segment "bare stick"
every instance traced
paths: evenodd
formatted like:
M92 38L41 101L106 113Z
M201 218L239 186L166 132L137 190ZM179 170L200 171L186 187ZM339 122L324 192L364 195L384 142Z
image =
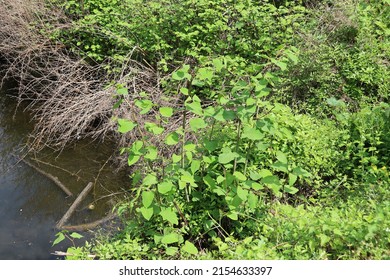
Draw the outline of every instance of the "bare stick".
M77 225L62 226L61 229L65 230L74 231L85 231L93 229L100 225L113 219L117 217L118 216L114 213L110 213L110 214L96 221L89 223L88 223Z
M83 200L87 195L92 188L93 187L93 183L91 182L89 182L73 203L68 210L57 224L57 226L56 224L57 229L61 229L76 209L77 207Z
M34 169L38 172L45 176L51 180L65 192L68 196L72 196L73 195L71 191L63 184L60 182L58 178L42 170L25 159L24 158L20 158L20 160L24 162L26 164Z

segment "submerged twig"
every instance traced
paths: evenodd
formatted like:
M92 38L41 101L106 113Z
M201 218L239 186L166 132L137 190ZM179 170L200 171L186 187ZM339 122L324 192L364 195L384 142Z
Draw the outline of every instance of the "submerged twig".
M62 229L63 225L66 223L73 213L77 207L84 199L92 188L93 187L93 183L91 182L90 181L73 203L68 210L57 224L57 226L56 224L57 229Z
M73 194L64 184L60 182L58 178L44 171L38 167L28 161L24 158L20 158L21 161L49 179L52 181L58 186L69 196L73 196Z

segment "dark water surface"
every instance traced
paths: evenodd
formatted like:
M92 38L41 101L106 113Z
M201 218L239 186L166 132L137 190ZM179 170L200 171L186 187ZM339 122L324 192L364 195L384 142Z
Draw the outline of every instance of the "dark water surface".
M10 91L3 89L0 93L0 260L11 259L54 259L59 258L51 254L56 250L65 251L67 246L71 245L70 241L65 241L53 247L52 243L57 232L55 225L88 182L94 182L95 186L93 190L77 210L68 223L74 225L91 222L105 216L110 210L116 193L121 193L126 185L126 176L113 172L113 168L105 163L113 151L113 145L107 144L93 144L87 140L82 141L58 153L48 149L31 158L31 154L26 158L32 163L48 173L56 177L73 192L74 197L68 197L55 183L20 160L19 156L26 154L25 140L32 127L30 116L20 108L15 113L16 103L14 98L9 95ZM82 233L85 237L75 244L83 244L90 234ZM89 209L90 204L94 206L93 210Z

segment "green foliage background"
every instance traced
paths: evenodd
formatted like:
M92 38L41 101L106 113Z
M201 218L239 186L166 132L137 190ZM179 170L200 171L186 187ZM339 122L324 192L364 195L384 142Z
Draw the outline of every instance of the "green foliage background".
M116 208L123 219L124 227L114 238L102 237L82 248L69 248L75 258L83 258L91 252L103 259L390 259L389 124L390 9L388 0L374 1L343 0L337 1L165 0L132 0L120 1L87 0L83 1L49 1L61 6L73 22L68 28L52 35L90 63L105 64L108 74L117 71L130 55L142 63L147 63L168 77L162 85L167 97L179 94L183 101L180 107L158 107L147 92L134 100L139 115L154 114L155 120L142 127L147 133L129 147L123 147L133 174L129 181L130 196ZM139 124L130 120L118 119L119 133L127 133L139 128ZM161 134L161 141L172 148L173 153L165 154L147 140ZM184 119L182 127L167 134L163 126L179 115ZM126 96L129 92L118 87L118 95Z

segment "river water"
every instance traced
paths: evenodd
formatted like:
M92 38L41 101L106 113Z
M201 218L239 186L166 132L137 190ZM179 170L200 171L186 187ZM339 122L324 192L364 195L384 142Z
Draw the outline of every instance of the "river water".
M113 152L113 146L108 143L92 143L88 140L84 140L64 150L60 153L47 149L40 152L32 157L31 153L25 158L31 163L48 173L56 177L74 193L73 197L69 197L51 180L20 160L20 156L25 156L27 149L25 144L28 135L31 131L32 125L30 116L20 108L16 111L16 99L11 95L12 90L2 88L0 92L0 260L9 259L13 260L24 259L30 260L41 259L57 259L58 257L52 254L56 251L65 251L68 246L72 245L71 241L66 240L53 247L52 243L57 232L55 226L84 187L90 182L94 182L94 189L78 208L68 223L74 225L91 222L103 217L111 210L114 199L125 193L126 175L114 172L107 160ZM81 245L92 235L88 233L81 233L85 237L76 241L76 245ZM90 209L92 204L95 209Z

